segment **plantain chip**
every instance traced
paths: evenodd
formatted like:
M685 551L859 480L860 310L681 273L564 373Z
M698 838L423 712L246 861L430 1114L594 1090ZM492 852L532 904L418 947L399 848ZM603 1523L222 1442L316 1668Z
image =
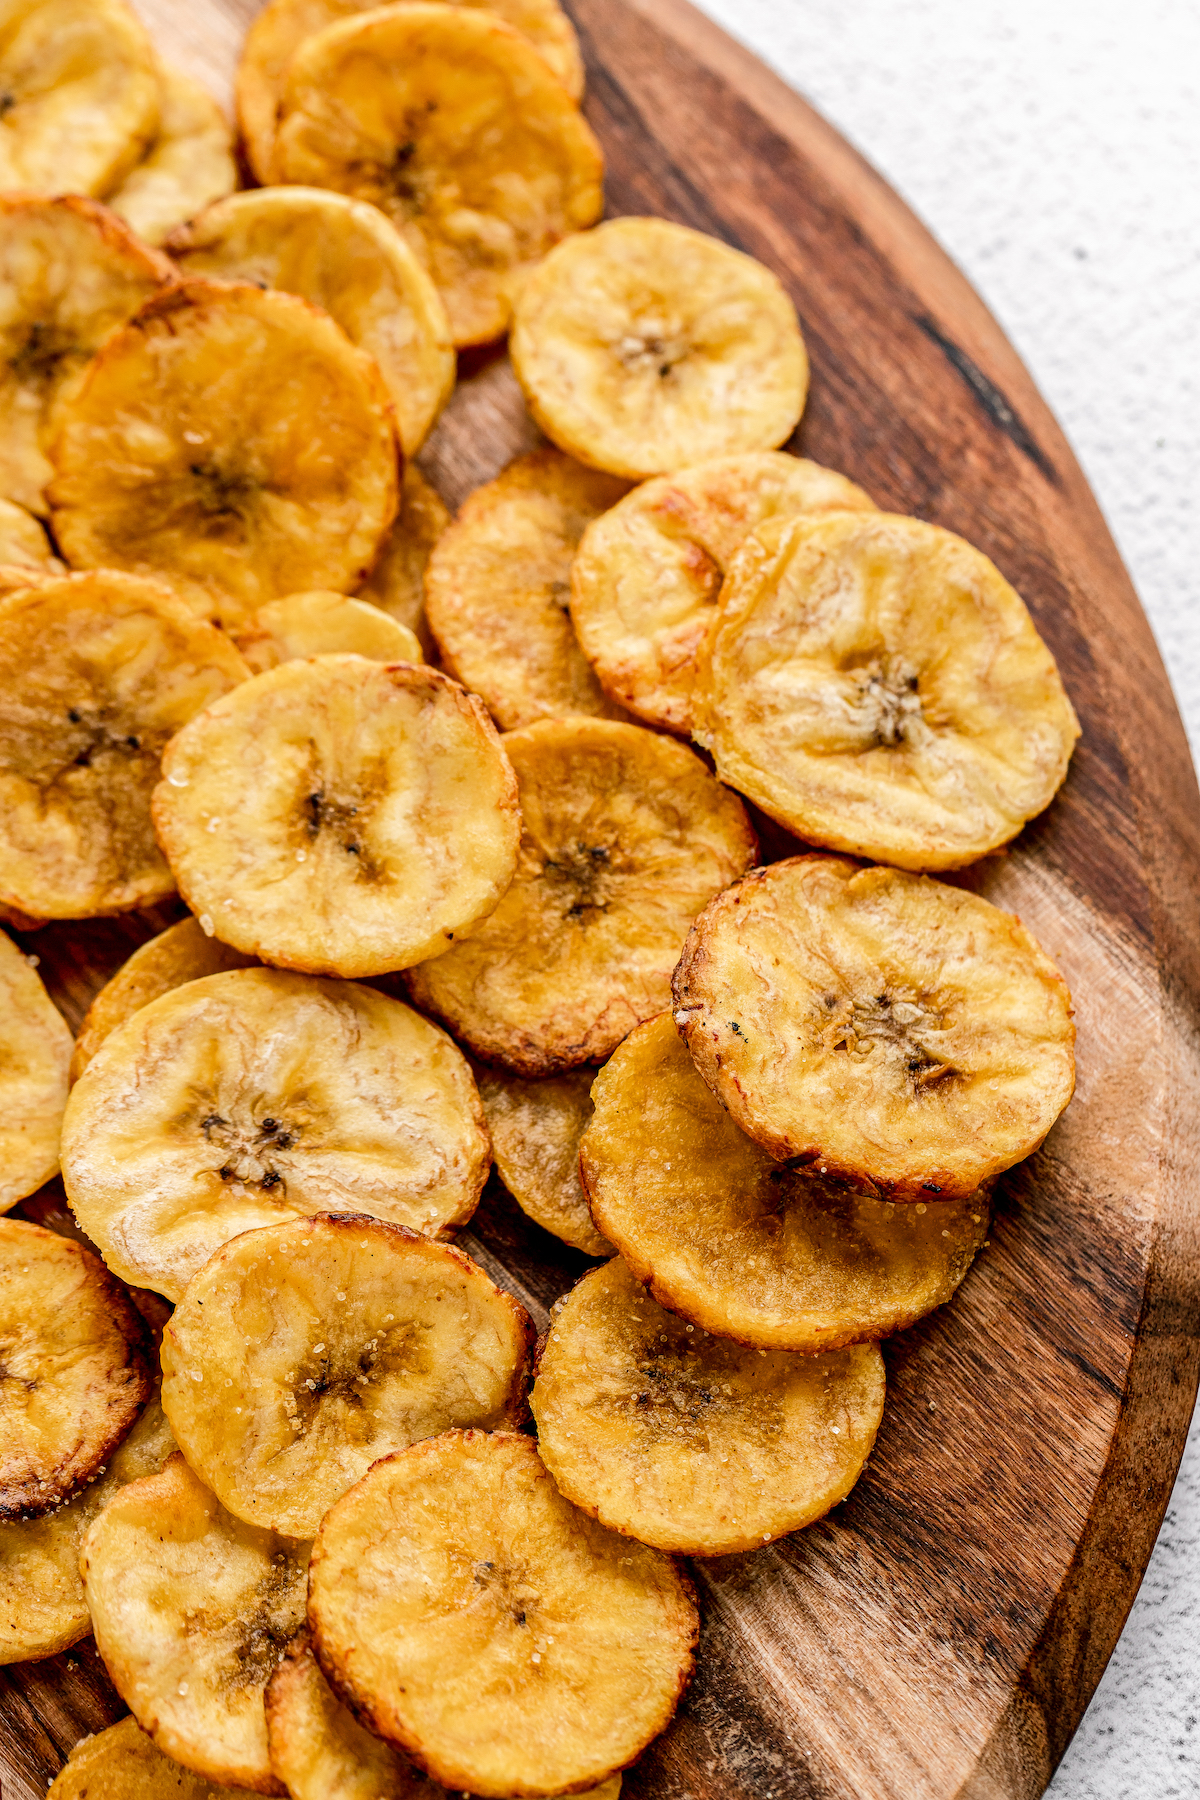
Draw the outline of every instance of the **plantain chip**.
M606 692L649 723L688 735L692 721L692 694L698 657L717 615L717 600L729 561L748 533L769 518L841 509L874 510L869 497L844 476L811 462L773 450L714 460L645 482L587 528L571 568L571 616L582 647Z
M708 1334L657 1306L619 1257L585 1276L554 1310L531 1399L540 1453L562 1495L607 1527L663 1550L708 1556L748 1551L820 1519L851 1491L870 1453L883 1412L885 1379L882 1357L874 1343L806 1356L748 1348Z
M314 1535L326 1511L380 1457L456 1426L504 1427L520 1423L533 1328L526 1311L464 1254L380 1220L343 1212L245 1233L214 1254L192 1279L163 1336L163 1404L180 1448L195 1472L236 1517L300 1538Z
M5 1212L58 1173L61 1123L67 1095L67 1072L72 1050L71 1033L30 962L4 931L0 931L0 1212Z
M327 311L354 344L375 359L394 408L404 455L416 452L455 385L456 362L444 308L431 279L389 220L375 207L320 188L270 187L228 196L174 235L166 247L187 274L248 283L295 293Z
M525 281L516 306L510 345L513 367L535 420L556 445L583 462L635 481L720 456L775 448L788 438L801 415L807 391L809 365L792 303L773 272L706 234L657 218L620 218L560 244Z
M415 1003L443 1018L479 1056L525 1076L538 1077L604 1058L634 1025L666 1005L671 971L694 915L753 860L756 842L740 802L685 747L629 724L591 719L545 720L506 735L502 742L516 772L524 823L516 877L493 913L464 943L407 973Z
M110 333L174 276L170 262L137 240L127 225L97 201L71 194L54 197L0 193L0 492L30 511L43 515L48 509L44 491L54 472L47 453L63 406L77 390L91 360ZM0 138L6 122L0 117Z
M203 208L233 192L238 183L230 125L221 107L202 85L172 68L161 71L161 106L159 130L140 162L108 198L109 208L123 218L146 244L161 245L173 231Z
M246 666L232 643L160 584L124 574L104 571L47 580L0 598L0 904L40 918L80 918L145 906L169 896L174 884L151 825L150 800L167 740L196 712L246 678Z
M137 162L158 128L160 97L155 54L143 25L123 0L7 0L0 15L0 190L22 189L49 194L95 195L110 190Z
M65 572L65 565L55 556L41 524L28 510L13 502L0 499L0 569L7 581L21 571L27 576L56 574ZM3 591L15 591L15 581Z
M397 509L397 445L391 407L378 370L328 316L297 296L236 284L193 279L168 288L107 339L76 392L55 412L59 431L48 451L57 473L49 491L55 535L73 566L117 568L164 577L206 611L233 625L271 598L316 587L348 591L368 574Z
M427 660L432 660L435 646L424 615L424 578L431 551L450 521L450 512L438 493L411 463L404 468L401 490L401 510L384 544L371 576L357 589L357 597L382 609L416 635Z
M434 549L426 574L426 612L445 667L483 700L502 729L516 728L540 719L574 715L623 716L621 709L608 701L577 642L567 608L572 557L586 526L621 499L627 484L582 466L552 448L515 459L497 478L471 494Z
M837 858L810 854L761 868L717 898L695 922L674 978L675 1018L701 1076L740 1126L773 1154L846 1180L888 1199L916 1201L964 1196L1035 1150L1072 1096L1074 1031L1069 993L1060 974L1019 920L974 894L891 868L864 868Z
M128 1484L112 1498L84 1537L80 1564L97 1647L114 1685L138 1722L164 1754L212 1782L274 1795L281 1792L268 1761L263 1694L268 1679L303 1620L309 1545L243 1523L228 1513L191 1472L181 1455L173 1455L159 1473Z
M482 705L447 677L419 664L376 664L357 656L327 656L283 665L246 683L173 739L154 798L154 823L181 891L196 913L229 944L280 965L349 977L382 974L441 953L490 914L512 879L519 843L518 789L508 760Z
M443 1032L402 1004L369 988L252 968L204 977L151 1002L105 1039L71 1092L63 1123L63 1180L76 1220L122 1277L179 1301L189 1280L212 1253L243 1231L330 1211L366 1212L431 1236L470 1217L486 1179L491 1152L469 1064Z
M131 1716L77 1744L48 1790L47 1800L226 1800L248 1800L247 1790L215 1786L164 1756Z
M526 1214L546 1230L590 1256L611 1256L612 1246L594 1229L579 1175L579 1141L593 1111L590 1096L594 1070L579 1069L533 1081L482 1066L475 1072L492 1142L497 1168L505 1185Z
M401 1747L445 1786L484 1796L547 1795L598 1784L630 1762L667 1725L690 1673L698 1620L689 1586L668 1557L608 1532L559 1496L529 1437L455 1430L383 1459L328 1513L313 1549L308 1623L322 1670L337 1694L372 1731Z
M1004 844L1049 803L1064 778L1079 726L1054 662L1019 597L982 553L947 531L918 519L860 512L769 522L746 541L728 573L716 626L700 656L694 707L694 735L712 752L719 774L785 827L808 841L917 870L957 868Z
M443 300L456 346L484 343L501 336L509 322L513 294L528 272L562 236L592 225L602 210L603 157L598 142L561 83L529 41L492 11L407 3L343 19L306 38L289 63L270 175L272 181L329 188L372 203L389 216L433 278Z
M210 975L248 966L255 961L206 934L191 915L139 947L96 996L80 1024L70 1065L70 1080L74 1084L107 1037L145 1005L188 982Z
M236 644L251 669L258 674L289 661L325 654L356 654L379 662L422 661L421 645L412 631L370 603L319 589L266 603L236 632Z

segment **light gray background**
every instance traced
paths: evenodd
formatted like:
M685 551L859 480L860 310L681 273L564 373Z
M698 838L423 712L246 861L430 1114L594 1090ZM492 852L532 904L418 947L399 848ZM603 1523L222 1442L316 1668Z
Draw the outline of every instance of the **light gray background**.
M827 115L912 205L995 311L1070 437L1116 536L1163 650L1192 744L1200 758L1200 418L1200 5L1190 0L829 0L700 0L706 11L758 53ZM1052 1800L1156 1800L1200 1794L1200 1430L1197 1423L1147 1576L1116 1652L1051 1788Z

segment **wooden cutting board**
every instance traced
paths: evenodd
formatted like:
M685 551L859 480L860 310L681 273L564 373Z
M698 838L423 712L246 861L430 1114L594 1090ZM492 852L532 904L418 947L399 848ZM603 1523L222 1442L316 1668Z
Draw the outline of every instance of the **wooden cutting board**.
M609 155L609 211L663 214L719 236L775 268L794 295L813 361L813 394L793 448L849 473L885 507L935 520L980 545L1021 592L1058 660L1084 729L1065 789L1013 848L968 872L969 884L1025 919L1071 983L1079 1026L1079 1090L1041 1152L1001 1184L991 1240L952 1305L885 1346L890 1399L875 1453L852 1497L822 1524L762 1552L697 1566L704 1625L696 1678L671 1729L625 1778L630 1800L1020 1800L1041 1794L1098 1680L1141 1579L1181 1454L1197 1382L1200 803L1183 733L1150 632L1099 512L1065 440L994 321L946 257L881 180L798 97L681 0L568 0L588 58L588 113ZM123 1712L89 1642L63 1658L0 1670L0 1783L4 1800L34 1800L77 1738ZM421 461L452 504L536 439L505 362L477 360ZM491 1193L465 1243L539 1318L583 1264ZM253 0L139 0L162 51L225 97ZM154 922L129 919L50 928L28 939L70 1019Z

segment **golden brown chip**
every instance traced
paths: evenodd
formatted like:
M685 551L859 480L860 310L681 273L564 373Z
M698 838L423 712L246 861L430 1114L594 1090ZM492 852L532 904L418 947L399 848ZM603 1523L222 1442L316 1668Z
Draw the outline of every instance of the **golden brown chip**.
M21 570L26 576L63 573L66 568L54 554L42 526L36 518L23 507L11 501L0 499L0 568L7 580Z
M78 1222L121 1276L177 1300L198 1268L229 1239L254 1228L330 1211L366 1212L431 1236L470 1217L486 1179L491 1154L477 1092L467 1061L442 1031L404 1005L368 988L253 968L205 977L154 1000L106 1038L72 1090L64 1120L62 1158L66 1191Z
M769 522L746 541L728 573L716 626L701 653L694 698L694 735L713 754L719 774L804 840L917 870L957 868L1008 841L1049 802L1064 778L1079 726L1053 660L1017 594L981 552L937 526L913 518L858 512Z
M467 940L406 976L417 1004L438 1014L479 1055L525 1076L541 1076L605 1058L635 1024L667 1005L671 971L694 915L754 859L755 840L740 802L685 747L633 725L592 719L543 721L506 735L503 742L516 773L524 822L517 873L498 907Z
M238 186L231 127L221 107L202 85L172 68L163 68L161 75L161 105L159 130L139 163L108 198L108 206L127 222L144 242L160 246L175 229L203 208L232 192Z
M882 1417L885 1383L883 1361L874 1343L806 1356L748 1348L711 1335L657 1306L619 1257L585 1276L555 1309L531 1398L541 1456L563 1495L606 1526L663 1550L700 1555L740 1553L810 1524L846 1497L861 1473Z
M76 1081L110 1033L126 1022L139 1009L164 994L201 977L251 965L255 961L206 934L191 915L140 946L96 996L80 1024L70 1065L70 1081Z
M329 1512L313 1549L308 1623L322 1669L336 1692L372 1730L403 1748L429 1773L450 1787L485 1796L548 1795L599 1783L631 1761L667 1724L690 1673L698 1620L689 1588L669 1558L605 1530L561 1499L528 1437L456 1430L383 1459Z
M455 344L484 343L501 335L508 325L513 295L530 268L563 236L593 224L602 209L603 158L598 142L560 82L528 40L501 18L469 8L406 4L343 19L305 39L289 64L271 167L272 181L329 188L372 203L389 216L427 268L443 298Z
M373 1218L344 1212L245 1233L219 1251L194 1275L163 1336L163 1404L177 1441L192 1468L235 1516L293 1536L312 1537L328 1509L380 1457L459 1425L495 1429L518 1424L533 1328L526 1311L462 1253Z
M52 1178L58 1171L61 1122L67 1094L67 1072L72 1050L71 1033L30 962L6 934L0 931L0 1212L4 1212Z
M54 474L47 452L58 425L60 409L77 390L90 361L113 329L124 322L165 283L174 279L170 263L136 239L128 226L98 202L75 195L47 196L0 193L0 493L35 513L46 514L45 487ZM0 118L0 139L7 122Z
M73 566L117 568L164 577L203 610L234 624L267 600L318 586L348 592L368 574L397 510L397 446L390 403L376 366L329 317L295 295L196 279L168 288L110 336L73 396L56 409L58 433L48 452L57 472L49 492L56 538Z
M62 565L58 564L57 571L33 569L27 566L10 564L0 564L0 598L6 598L11 594L42 585L49 581L56 579L57 573L65 572ZM19 924L17 909L5 908L0 914L18 929L29 929L33 927ZM45 919L39 919L38 925L46 923Z
M213 1785L163 1755L131 1716L77 1744L47 1793L47 1800L227 1800L248 1800L248 1791Z
M595 1079L595 1112L580 1146L581 1172L595 1221L659 1303L716 1335L766 1349L812 1353L886 1336L909 1326L953 1295L988 1231L989 1199L983 1190L958 1200L902 1206L861 1193L820 1174L779 1163L740 1130L702 1081L667 1012L632 1032Z
M808 362L792 303L773 272L706 234L658 218L620 218L557 246L525 283L517 301L510 346L513 366L534 418L556 445L583 462L635 481L717 457L775 448L787 439L801 415L808 385Z
M441 953L491 912L513 876L519 840L517 789L512 769L483 707L446 676L418 664L380 665L356 656L328 656L283 665L246 683L172 740L154 800L154 823L181 891L199 917L226 942L279 965L350 977L389 972Z
M95 1255L69 1239L22 1220L0 1220L0 1519L37 1518L53 1509L91 1478L130 1428L151 1390L145 1333L141 1317L121 1287Z
M727 566L746 535L769 518L841 509L875 510L868 496L844 476L806 460L773 450L709 461L644 483L587 528L571 569L571 616L581 644L606 692L649 723L687 734L691 730L692 694L698 656L717 615L717 602Z
M91 195L109 191L138 160L158 128L160 97L155 54L145 30L130 7L117 0L7 0L0 18L0 86L5 104L0 126L0 189Z
M260 673L289 661L325 654L357 654L379 662L422 661L421 646L415 634L373 604L319 589L273 601L260 608L235 635L236 644L253 672Z
M357 589L357 597L378 607L415 633L427 660L432 660L436 650L424 614L424 579L430 552L450 522L450 512L438 493L411 463L405 467L401 488L401 509L369 578Z
M1074 1029L1067 984L1021 922L977 895L905 872L811 854L759 869L712 902L694 924L674 979L675 1017L700 1074L739 1125L774 1155L855 1183L886 1198L909 1201L964 1196L1036 1149L1072 1095Z
M593 1110L589 1094L595 1072L588 1067L534 1081L482 1066L477 1071L479 1090L491 1137L496 1164L503 1181L526 1214L546 1230L590 1256L609 1256L613 1249L593 1226L579 1175L579 1140Z
M626 483L586 468L552 449L517 458L500 476L471 494L433 551L426 574L426 612L445 667L481 698L503 729L570 715L623 716L621 709L608 701L578 644L568 611L571 561L585 527L621 499Z
M160 584L120 573L102 572L51 579L0 599L0 904L41 918L79 918L144 906L169 896L174 884L150 823L150 800L167 740L199 710L246 678L248 670L232 643Z
M165 1754L213 1782L275 1795L281 1790L269 1767L263 1701L265 1685L304 1616L308 1545L243 1523L224 1510L177 1454L155 1475L129 1484L116 1494L85 1534L80 1563L97 1646L115 1687L142 1727Z

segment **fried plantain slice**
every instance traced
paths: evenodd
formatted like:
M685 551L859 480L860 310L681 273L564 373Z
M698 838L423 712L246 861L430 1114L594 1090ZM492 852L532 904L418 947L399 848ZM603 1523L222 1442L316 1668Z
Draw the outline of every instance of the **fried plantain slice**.
M454 344L463 346L495 340L508 326L513 294L528 272L561 237L593 224L602 210L603 159L599 144L563 86L530 41L490 11L405 3L343 19L305 39L289 64L271 167L272 181L329 188L375 204L391 219L432 276L445 305Z
M694 699L694 734L712 752L719 773L785 827L812 843L922 871L960 867L1008 841L1049 802L1064 779L1079 726L1055 664L1018 596L983 553L939 527L914 518L858 512L769 522L747 540L728 573L715 628L701 652Z
M0 492L35 514L48 511L44 490L54 471L46 453L58 423L59 409L76 391L91 360L114 327L127 321L140 306L174 276L171 263L137 240L127 225L98 202L76 195L0 194Z
M517 728L539 719L581 715L622 717L622 710L607 699L578 644L567 609L572 557L586 526L615 504L627 490L626 484L550 449L517 458L496 478L471 494L433 551L426 574L426 613L445 668L481 697L503 729Z
M431 661L436 650L424 614L424 575L431 552L450 521L451 514L438 493L411 463L404 468L401 490L401 511L384 543L371 576L357 589L357 597L378 607L416 634L426 659Z
M145 906L168 896L174 884L151 825L150 800L167 740L200 709L247 678L247 667L231 642L160 584L124 574L102 571L47 580L0 598L0 904L39 918L80 918Z
M560 1497L528 1437L455 1430L383 1459L328 1512L315 1544L310 1572L309 1625L322 1670L340 1698L375 1732L404 1749L439 1782L483 1796L548 1795L599 1783L631 1761L667 1725L691 1670L698 1621L690 1588L669 1558L606 1531Z
M192 1278L163 1335L163 1404L180 1448L193 1469L235 1516L295 1537L312 1537L328 1509L380 1457L458 1425L495 1429L520 1423L533 1328L526 1311L464 1254L377 1219L343 1212L247 1232L214 1254Z
M763 1349L813 1353L887 1336L911 1325L952 1296L988 1233L989 1201L985 1190L957 1200L901 1206L860 1193L826 1176L779 1163L741 1130L702 1081L667 1012L633 1031L595 1079L595 1113L580 1142L580 1170L595 1222L660 1304L718 1336Z
M71 1033L30 962L8 935L0 930L0 1212L5 1212L58 1173L61 1122L67 1094L67 1071L72 1051Z
M696 1328L658 1306L618 1256L585 1276L554 1310L531 1398L541 1455L562 1495L606 1526L662 1550L703 1556L744 1552L815 1522L848 1495L866 1463L883 1413L885 1378L882 1358L875 1343L806 1356L743 1347Z
M145 1005L188 982L210 975L253 965L254 960L207 935L191 915L139 947L96 996L80 1024L70 1065L70 1081L75 1083L107 1037Z
M47 1800L226 1800L248 1800L248 1790L215 1786L163 1755L133 1717L128 1716L106 1730L80 1740L48 1790Z
M466 1221L476 1205L491 1160L479 1097L467 1061L443 1032L400 1002L364 987L251 968L203 977L148 1004L104 1040L71 1092L63 1127L63 1179L75 1217L117 1273L176 1301L200 1266L227 1241L246 1230L331 1211L366 1212L430 1235Z
M160 94L155 53L145 30L130 7L117 0L7 0L0 15L0 189L90 196L110 191L137 162L159 127Z
M248 161L258 181L266 185L271 179L277 121L288 69L297 50L308 39L331 24L372 9L370 0L270 0L249 25L236 80L237 109ZM556 0L491 0L485 10L502 18L533 43L575 102L581 98L584 82L583 66L575 31ZM482 0L451 0L452 4L479 6Z
M161 70L161 105L159 130L142 159L107 200L110 209L122 217L145 243L161 246L173 231L203 208L233 192L238 183L231 127L220 105L200 83L167 66Z
M181 1455L173 1455L159 1473L126 1485L112 1498L85 1535L80 1564L97 1647L118 1693L163 1753L212 1782L274 1795L281 1791L268 1762L263 1696L267 1680L303 1621L309 1545L237 1521L194 1476Z
M431 279L389 220L376 207L316 187L271 187L230 195L173 235L167 248L187 274L232 281L247 281L297 294L327 311L354 344L375 359L393 405L404 455L415 454L454 387L456 363L444 307Z
M22 570L28 575L64 573L65 565L55 556L41 524L28 510L13 502L0 499L0 566L6 578L15 571Z
M513 877L519 842L519 811L514 773L482 705L445 676L419 664L376 664L356 656L325 656L284 665L246 683L172 740L154 800L155 827L184 897L225 942L276 964L349 977L386 973L443 952L491 912Z
M78 568L118 568L164 577L203 610L233 625L267 600L318 586L347 592L368 574L397 510L397 444L391 407L378 370L327 315L298 297L252 286L192 279L165 290L110 336L71 398L56 409L58 432L48 451L57 472L49 492L55 534L68 561Z
M579 1141L593 1110L589 1094L595 1073L589 1067L532 1081L481 1065L476 1075L498 1170L506 1186L526 1214L546 1230L590 1256L609 1256L613 1249L593 1225L579 1176Z
M557 446L583 462L635 481L721 456L775 448L788 438L801 415L808 387L808 363L793 304L775 275L761 264L704 233L657 218L619 218L559 245L526 280L516 305L510 347L514 369L536 422Z
M1060 974L1019 920L974 894L898 870L810 854L761 868L713 901L696 920L674 978L675 1020L702 1077L740 1126L771 1152L898 1201L965 1196L1036 1149L1072 1095L1074 1030L1069 992Z
M415 633L370 603L321 590L289 596L262 606L236 634L235 640L249 667L257 674L290 661L325 654L356 654L378 662L422 661L422 650Z
M0 1500L0 1519L36 1518L52 1510L93 1476L130 1428L151 1391L146 1334L142 1319L123 1289L95 1255L70 1239L25 1221L2 1219L0 1223Z
M606 692L647 722L685 734L691 730L692 694L698 655L716 618L718 595L731 558L747 534L769 518L841 509L875 510L873 501L845 477L810 461L772 450L708 461L644 483L587 527L571 568L571 617L580 642Z
M88 1635L91 1623L79 1569L80 1548L86 1528L124 1484L157 1472L176 1448L157 1398L152 1396L118 1449L110 1455L102 1470L76 1496L43 1517L28 1521L0 1522L0 1665L48 1657L64 1651Z
M631 724L582 718L542 721L506 735L503 743L516 773L524 822L516 877L496 909L463 943L407 972L406 980L417 1005L442 1017L477 1056L533 1078L604 1059L634 1025L666 1005L671 969L696 912L750 864L757 846L742 804L685 747Z

